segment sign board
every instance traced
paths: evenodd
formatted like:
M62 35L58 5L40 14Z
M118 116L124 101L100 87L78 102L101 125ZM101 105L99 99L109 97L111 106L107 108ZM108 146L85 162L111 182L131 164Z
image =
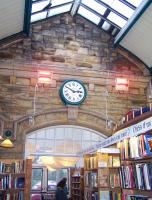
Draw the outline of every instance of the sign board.
M118 131L112 136L108 138L101 142L97 143L97 144L92 146L88 148L83 151L80 152L80 154L84 154L89 153L96 151L100 148L109 146L118 142L126 138L130 137L137 136L146 132L152 130L152 117L150 117L136 124L123 129Z

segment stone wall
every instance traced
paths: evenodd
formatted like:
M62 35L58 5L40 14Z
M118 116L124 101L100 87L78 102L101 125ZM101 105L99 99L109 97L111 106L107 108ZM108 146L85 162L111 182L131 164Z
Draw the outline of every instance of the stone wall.
M18 157L22 157L24 150L24 145L20 141L24 143L25 135L32 130L51 125L60 124L69 124L80 125L94 129L108 135L112 134L111 130L107 130L105 122L107 115L113 122L118 122L127 111L131 109L146 105L147 101L147 89L149 82L148 72L143 64L127 52L119 48L114 50L113 45L113 39L106 33L82 18L78 16L73 18L69 15L65 14L50 19L46 21L36 23L31 26L31 30L30 37L5 49L0 49L0 112L5 129L9 128L15 130L16 140L16 148L14 148L14 156ZM69 116L69 110L61 101L59 95L59 90L64 80L69 79L77 79L83 81L87 89L88 93L86 100L78 109L77 117L72 122ZM53 71L53 79L51 85L40 85L36 94L36 116L39 116L38 120L32 128L28 123L29 116L33 115L33 106L35 85L37 81L37 71L41 69ZM119 92L115 90L115 77L125 77L129 79L129 91L125 92ZM56 111L62 119L56 122L56 115L52 114ZM51 117L46 120L45 112L49 112ZM6 151L1 150L8 157L11 150ZM107 102L107 111L106 109Z

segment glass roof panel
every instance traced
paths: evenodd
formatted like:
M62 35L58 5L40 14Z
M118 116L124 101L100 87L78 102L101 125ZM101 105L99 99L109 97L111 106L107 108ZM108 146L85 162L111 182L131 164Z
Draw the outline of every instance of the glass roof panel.
M72 0L53 0L51 1L52 7L55 6L61 5L65 3L72 2Z
M101 18L95 14L85 8L81 6L80 6L78 10L78 14L79 14L87 19L91 21L97 25L99 24Z
M50 0L45 0L47 1L44 1L32 4L32 13L39 11L40 11L44 8L49 4Z
M103 29L107 31L107 29L108 31L111 26L108 22L107 22L105 21L102 26Z
M125 0L136 7L138 7L143 0Z
M116 14L112 12L111 11L107 18L108 19L112 22L116 24L117 25L122 28L126 23L127 21L122 18Z
M120 13L128 18L130 18L134 11L134 10L129 7L123 3L118 0L114 0L112 4L111 3L111 7Z
M68 5L60 6L59 6L55 8L50 9L48 14L48 18L49 17L59 14L64 13L70 11L72 4L66 4Z
M85 5L89 7L94 10L100 14L104 15L104 14L107 9L107 8L93 0L82 0L81 2Z
M47 11L45 11L35 14L31 15L31 22L39 21L40 20L45 19L47 15Z
M113 5L111 4L115 1L113 0L99 0L102 2L106 3L108 5Z

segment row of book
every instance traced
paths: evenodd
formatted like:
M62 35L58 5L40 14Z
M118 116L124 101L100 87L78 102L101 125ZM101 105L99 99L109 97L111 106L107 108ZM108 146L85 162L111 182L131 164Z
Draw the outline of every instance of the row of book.
M133 158L137 158L152 155L152 134L145 134L147 135L142 135L125 139L121 142L120 147L121 153L121 157L123 160L126 159Z
M109 169L105 168L106 169L98 169L98 186L101 187L106 187L115 188L120 187L120 181L119 170L115 170L115 172L111 172Z
M3 192L5 191L0 191L0 200L13 200L11 199L16 200L24 200L24 192L23 191L17 192L12 195L9 193Z
M110 191L106 190L102 191L104 190L99 190L98 194L98 198L95 199L98 200L121 200L121 193L119 192Z
M7 175L1 178L0 179L0 189L4 190L13 188L15 189L24 188L25 186L25 177L15 177L17 178L11 177L11 175Z
M16 161L11 163L5 162L7 163L0 161L0 173L23 173L24 171L24 167L25 163L24 162L26 161L22 160L24 161Z
M92 188L97 187L97 172L85 172L84 175L84 182L85 186Z
M152 198L148 197L149 196L139 195L134 195L122 194L122 200L152 200Z
M97 153L97 155L95 155L88 157L84 157L84 166L85 170L96 169L102 167L119 167L120 165L120 160L119 156L113 155L108 155L108 153Z
M121 184L123 188L128 188L132 189L132 188L144 190L152 190L152 163L139 163L137 164L132 164L124 166L121 166L120 170Z

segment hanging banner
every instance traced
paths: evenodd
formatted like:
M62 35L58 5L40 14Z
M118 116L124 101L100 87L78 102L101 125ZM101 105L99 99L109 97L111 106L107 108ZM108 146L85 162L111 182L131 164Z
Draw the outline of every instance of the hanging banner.
M108 138L101 142L100 142L95 145L91 146L83 151L80 152L80 154L84 154L94 152L98 150L100 148L106 147L116 143L126 138L140 135L141 134L145 133L151 130L152 130L152 117L150 117L136 124L131 126L118 131L112 136Z

